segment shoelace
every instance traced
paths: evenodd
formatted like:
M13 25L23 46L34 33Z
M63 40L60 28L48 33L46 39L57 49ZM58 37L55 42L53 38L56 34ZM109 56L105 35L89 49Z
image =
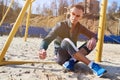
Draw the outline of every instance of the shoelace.
M92 68L96 71L98 71L101 67L97 64L93 63L93 64Z

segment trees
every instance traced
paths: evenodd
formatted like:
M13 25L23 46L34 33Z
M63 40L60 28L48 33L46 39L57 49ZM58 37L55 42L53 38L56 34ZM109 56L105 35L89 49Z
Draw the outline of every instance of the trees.
M119 5L117 12L118 13L120 13L120 7Z
M113 3L108 7L108 13L115 13L117 9L118 5L119 4L115 1L111 2Z
M58 14L57 1L55 0L52 2L51 3L51 8L53 12L53 15L57 16Z
M58 12L60 16L61 15L64 14L67 10L64 8L69 6L68 5L67 0L58 0L59 2Z
M53 15L52 9L50 9L48 5L44 4L43 5L43 15L49 16Z

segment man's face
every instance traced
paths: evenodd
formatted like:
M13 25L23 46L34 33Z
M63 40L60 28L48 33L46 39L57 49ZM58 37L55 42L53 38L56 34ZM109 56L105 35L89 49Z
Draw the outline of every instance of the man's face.
M81 19L83 15L83 11L80 9L78 9L74 7L70 9L70 20L72 24L76 24L79 20L80 19Z

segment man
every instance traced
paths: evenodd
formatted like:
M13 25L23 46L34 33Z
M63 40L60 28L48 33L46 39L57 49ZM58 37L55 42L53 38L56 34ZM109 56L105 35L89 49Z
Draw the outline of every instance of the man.
M41 59L45 59L47 55L46 49L47 50L49 44L54 40L55 48L55 54L57 57L57 63L61 65L65 68L69 70L74 70L74 66L76 62L81 61L90 67L95 74L100 77L101 76L107 71L99 65L94 62L90 61L86 56L87 55L95 48L97 40L96 36L97 35L87 29L77 21L82 18L84 12L84 8L80 5L74 5L72 6L71 6L70 10L70 14L69 19L66 20L62 22L57 23L57 24L51 31L43 40L41 44L39 52L39 56ZM89 39L89 41L84 44L80 47L79 48L75 47L77 46L76 44L78 37L81 33L82 34L86 35Z

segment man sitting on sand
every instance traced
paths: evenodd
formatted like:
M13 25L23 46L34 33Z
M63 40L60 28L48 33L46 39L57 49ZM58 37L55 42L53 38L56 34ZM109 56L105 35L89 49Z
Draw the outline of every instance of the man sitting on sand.
M92 32L86 28L81 24L80 25L79 19L81 19L83 15L84 11L84 8L80 5L74 5L72 6L71 6L70 10L70 14L69 18L64 21L57 23L56 25L50 32L42 41L41 46L40 44L39 56L41 59L45 59L47 55L47 53L46 51L50 43L54 40L55 56L56 54L57 59L57 63L61 65L68 70L69 70L73 71L74 69L74 65L79 61L83 62L84 63L90 67L90 68L93 72L94 73L98 76L100 77L101 76L107 71L98 64L94 62L89 60L86 56L87 55L95 48L97 40L96 34ZM78 48L76 47L77 45L77 40L80 34L83 34L89 38L89 40Z

